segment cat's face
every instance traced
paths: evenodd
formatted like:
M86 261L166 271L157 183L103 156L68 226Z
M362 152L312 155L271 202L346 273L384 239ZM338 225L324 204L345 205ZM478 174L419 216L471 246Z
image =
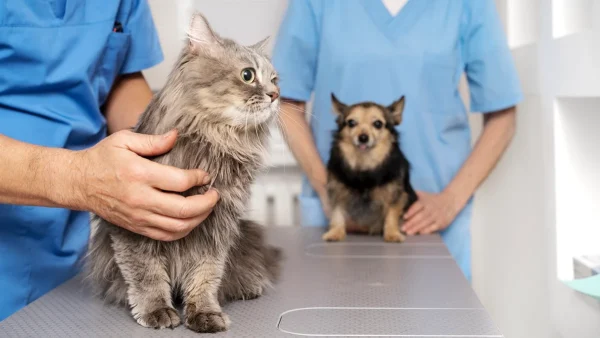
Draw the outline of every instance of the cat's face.
M203 114L202 119L242 128L257 127L269 122L279 113L279 88L277 84L277 74L269 59L263 52L267 43L266 39L252 46L243 46L231 40L221 38L213 32L205 18L200 15L195 15L190 26L189 39L189 45L186 50L188 62L183 65L186 79L186 86L185 91L196 95L195 100L200 107L199 111Z

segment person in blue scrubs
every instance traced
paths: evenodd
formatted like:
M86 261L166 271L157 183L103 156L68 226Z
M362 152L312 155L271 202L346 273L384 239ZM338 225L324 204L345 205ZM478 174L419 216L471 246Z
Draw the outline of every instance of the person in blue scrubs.
M197 170L182 170L157 164L141 157L162 154L172 147L177 137L176 132L152 136L123 131L134 126L153 95L141 72L161 62L163 57L149 8L146 0L2 0L0 4L0 321L76 274L80 267L79 262L85 253L90 232L89 210L118 225L143 235L160 240L172 240L183 237L209 214L218 198L215 191L190 199L164 191L183 191L206 182L207 174Z
M439 232L467 279L471 280L471 246L470 223L472 208L472 195L498 162L514 134L516 106L523 98L517 75L498 14L493 0L404 0L400 10L393 10L394 0L291 0L280 28L273 53L273 62L280 75L281 96L284 100L281 119L289 145L305 174L300 202L303 226L326 226L329 209L325 188L326 172L324 164L328 160L332 134L336 127L331 106L331 92L347 105L370 100L387 106L404 94L406 101L402 124L398 127L401 137L400 146L411 165L411 182L418 192L419 200L407 213L403 228L410 235ZM467 112L459 94L459 79L465 73L469 87L471 112L484 113L484 128L475 146L471 148L471 133ZM304 115L306 102L314 98L309 126Z

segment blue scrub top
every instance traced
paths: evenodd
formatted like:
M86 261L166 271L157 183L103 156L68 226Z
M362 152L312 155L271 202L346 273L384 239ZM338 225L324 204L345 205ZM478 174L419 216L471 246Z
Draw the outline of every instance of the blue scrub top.
M120 74L137 72L162 62L163 57L147 1L141 0L1 0L0 5L0 133L12 138L39 145L77 150L92 146L106 136L106 124L100 108L105 101L115 79ZM89 235L89 213L61 209L0 204L0 321L77 273L77 262L85 252ZM124 32L112 32L116 21L121 23Z
M398 127L401 137L401 149L411 163L411 181L416 190L439 193L453 178L471 152L471 133L467 113L458 91L460 76L466 72L470 91L471 111L484 113L496 111L516 105L522 98L521 88L498 14L493 0L410 0L395 17L391 16L381 0L290 0L288 9L280 28L273 55L273 62L280 75L281 97L308 102L314 93L313 116L310 123L318 151L323 161L328 161L332 132L336 128L329 95L333 92L342 101L348 104L371 100L387 106L404 94L406 101L402 124ZM470 222L473 199L441 235L467 279L471 280L471 249ZM305 178L300 202L303 226L323 226L327 223L317 195Z

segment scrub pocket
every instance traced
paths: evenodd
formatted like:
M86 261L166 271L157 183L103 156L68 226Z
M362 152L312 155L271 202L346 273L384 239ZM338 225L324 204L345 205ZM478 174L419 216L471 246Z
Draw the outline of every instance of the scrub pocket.
M99 84L98 99L100 105L103 105L117 76L119 75L122 68L128 52L130 43L130 34L123 32L111 32L108 38L96 76Z
M463 103L458 91L458 82L461 74L460 67L460 60L458 54L452 51L445 51L443 52L425 52L423 68L421 90L423 94L425 107L424 112L430 114L430 120L435 126L435 134L442 143L448 145L453 145L447 150L464 152L465 142L470 143L470 130L468 117Z
M456 53L449 51L447 52L425 52L423 56L422 75L422 84L421 90L426 100L427 105L426 109L433 113L446 113L449 111L457 112L456 100L457 100L455 88L457 83L459 61Z

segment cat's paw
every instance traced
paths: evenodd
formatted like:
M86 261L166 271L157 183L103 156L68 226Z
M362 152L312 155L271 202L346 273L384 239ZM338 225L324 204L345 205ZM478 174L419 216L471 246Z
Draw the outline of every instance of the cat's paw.
M346 238L346 233L345 229L341 228L333 228L327 232L322 236L322 240L330 242L335 241L342 241Z
M142 326L156 329L170 328L174 328L181 324L181 320L177 311L172 308L165 308L159 309L147 314L142 314L137 318L137 322Z
M258 286L250 290L246 290L248 291L244 292L242 299L246 300L250 300L258 298L263 295L263 288L262 286Z
M384 241L387 242L393 242L400 243L404 241L405 241L405 236L399 231L393 231L391 232L385 232L384 235Z
M213 333L225 331L229 328L230 321L227 315L221 312L199 312L194 314L188 315L185 322L186 327L196 332L203 333Z

